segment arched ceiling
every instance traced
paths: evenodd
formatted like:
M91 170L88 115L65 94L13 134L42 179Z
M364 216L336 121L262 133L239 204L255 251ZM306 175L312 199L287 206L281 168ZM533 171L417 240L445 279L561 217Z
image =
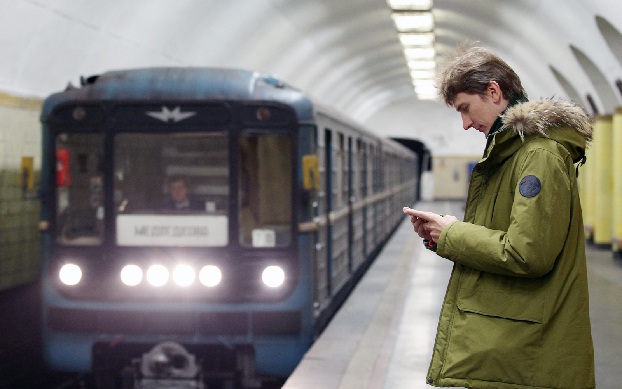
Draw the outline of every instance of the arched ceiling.
M463 131L457 113L440 103L416 99L407 66L386 0L64 0L0 0L0 47L3 59L0 63L0 91L28 97L41 97L64 88L68 82L78 83L79 78L113 69L154 66L220 66L245 68L274 74L361 122L382 135L419 138L428 144L435 154L480 154L483 146L482 135ZM591 112L586 96L591 95L599 112L608 113L622 101L615 84L622 76L619 36L622 29L622 2L601 0L436 0L433 4L437 52L440 61L447 51L465 42L477 41L500 54L520 75L531 99L555 96L576 99Z

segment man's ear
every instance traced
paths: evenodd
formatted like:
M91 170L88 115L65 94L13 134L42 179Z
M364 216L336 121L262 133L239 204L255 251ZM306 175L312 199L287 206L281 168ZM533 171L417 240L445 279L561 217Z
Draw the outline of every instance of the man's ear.
M496 81L490 81L487 87L487 95L491 98L494 103L497 103L503 99L503 94L499 85Z

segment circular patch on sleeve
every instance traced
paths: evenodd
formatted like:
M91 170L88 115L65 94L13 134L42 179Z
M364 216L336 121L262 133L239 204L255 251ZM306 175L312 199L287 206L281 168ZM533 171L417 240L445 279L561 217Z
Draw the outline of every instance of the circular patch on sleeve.
M540 193L542 186L541 181L534 175L527 175L521 179L519 186L519 191L522 196L529 198L534 197Z

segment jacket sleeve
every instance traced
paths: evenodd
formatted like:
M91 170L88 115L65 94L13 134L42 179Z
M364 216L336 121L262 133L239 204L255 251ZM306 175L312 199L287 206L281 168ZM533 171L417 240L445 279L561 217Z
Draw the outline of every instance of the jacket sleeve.
M455 222L444 229L437 245L437 254L462 265L486 272L519 277L539 277L545 275L553 268L556 259L564 245L570 221L572 194L568 167L563 158L546 149L539 148L529 151L518 168L517 180L509 211L510 215L507 231L491 229L484 226L463 222ZM521 179L532 176L537 177L541 185L539 190L524 184L521 191Z

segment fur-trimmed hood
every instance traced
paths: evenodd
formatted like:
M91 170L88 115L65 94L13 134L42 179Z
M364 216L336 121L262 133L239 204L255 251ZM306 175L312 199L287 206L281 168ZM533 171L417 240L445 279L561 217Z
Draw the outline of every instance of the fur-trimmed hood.
M560 99L546 99L537 101L530 101L509 107L502 117L503 125L502 130L512 126L522 139L525 135L539 132L546 136L548 129L566 126L570 126L584 135L587 142L591 141L592 137L592 122L590 117L586 113L584 109L573 102Z
M555 140L564 145L572 155L573 160L577 161L583 157L587 145L592 139L593 128L592 121L583 108L573 102L561 99L545 99L537 101L529 101L509 107L501 116L503 124L499 132L504 132L511 129L524 141L527 136L538 133Z

